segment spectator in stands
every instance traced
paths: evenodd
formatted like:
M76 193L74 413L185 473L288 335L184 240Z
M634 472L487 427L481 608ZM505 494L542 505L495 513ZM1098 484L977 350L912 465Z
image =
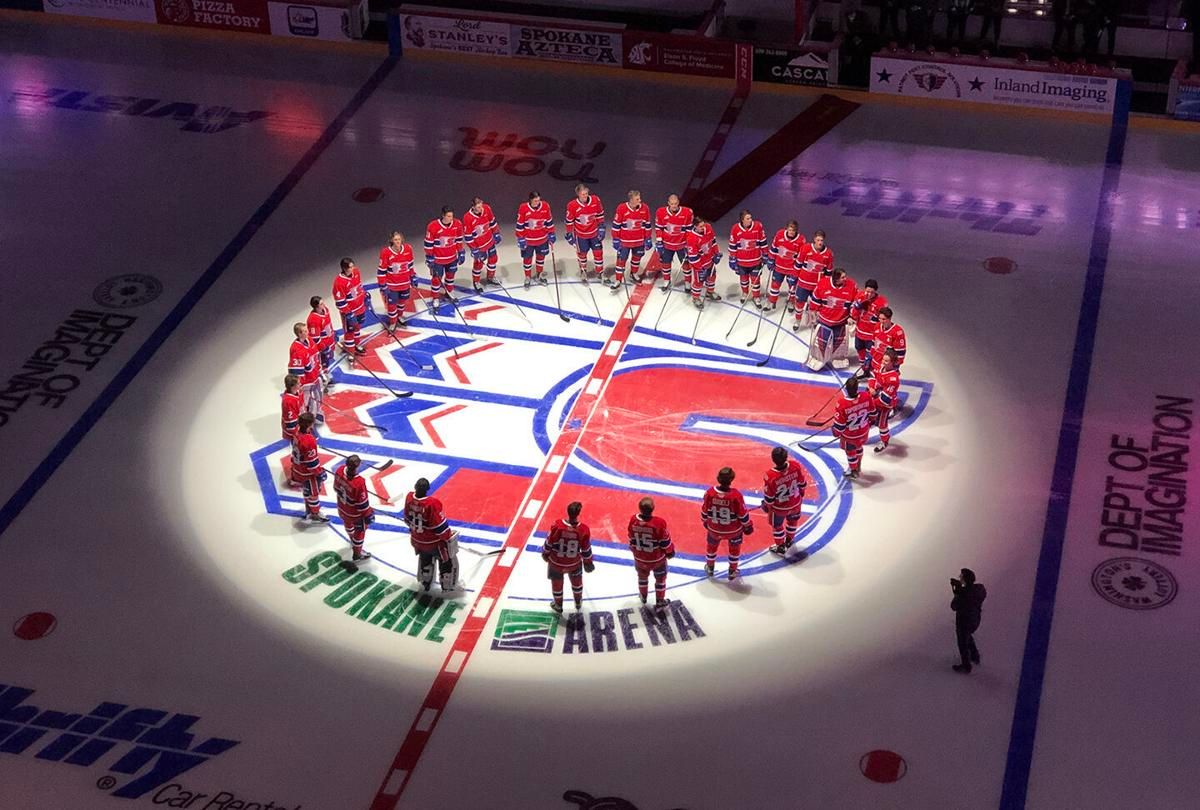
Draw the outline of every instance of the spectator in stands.
M1094 57L1098 52L1098 45L1102 24L1103 13L1097 0L1078 0L1078 15L1081 22L1083 43L1082 52L1085 56Z
M1052 13L1054 25L1051 49L1056 52L1060 49L1059 42L1065 37L1067 52L1074 52L1077 20L1074 7L1077 0L1052 0Z
M1102 23L1107 35L1107 48L1106 52L1109 57L1115 56L1115 42L1120 12L1120 5L1118 0L1100 0L1100 6L1102 17Z
M878 49L874 28L868 15L854 2L850 0L845 6L841 29L843 36L843 42L840 51L843 62L843 66L840 78L846 85L865 87L869 85L871 55Z
M880 22L879 31L881 39L886 39L890 32L891 37L896 40L902 39L904 35L899 25L899 14L907 5L907 0L880 0Z
M983 18L980 36L981 41L986 42L990 27L992 34L992 46L996 49L999 45L1001 27L1005 10L1005 0L981 0L980 7L980 13Z
M968 19L973 11L973 0L948 0L946 11L947 16L946 35L947 45L951 46L964 43L966 36L966 27Z
M908 0L906 12L906 25L909 42L918 49L925 49L929 44L932 20L936 10L936 0Z

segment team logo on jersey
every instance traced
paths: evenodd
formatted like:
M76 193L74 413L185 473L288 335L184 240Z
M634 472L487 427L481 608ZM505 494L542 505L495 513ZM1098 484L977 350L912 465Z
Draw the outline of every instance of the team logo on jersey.
M638 599L626 527L642 495L654 497L657 515L667 520L676 550L667 590L705 579L706 534L700 521L700 505L719 468L733 466L756 530L741 546L740 572L744 580L797 562L768 552L773 530L760 506L763 481L773 446L790 446L807 479L796 550L813 554L836 537L853 507L853 489L844 483L845 456L825 428L806 425L813 413L830 416L842 378L778 356L765 369L755 365L763 354L653 329L640 326L621 349L601 398L572 453L553 471L561 480L524 547L522 572L505 592L506 608L542 608L548 595L545 568L538 556L551 523L563 515L568 501L582 501L596 570L584 576L588 612ZM392 581L407 586L416 566L400 504L416 478L428 478L459 535L459 548L479 560L505 543L533 478L539 475L561 431L581 427L571 413L578 397L597 393L592 372L612 327L578 312L565 332L554 306L532 298L519 301L532 323L526 323L504 293L489 293L412 318L392 335L369 325L365 353L353 366L343 361L334 370L335 385L325 399L325 426L319 431L323 465L334 471L341 462L335 454L357 453L364 461L363 475L376 500L367 545ZM302 494L286 485L291 459L288 443L280 439L250 454L268 513L300 516ZM516 615L496 637L497 649L546 649L553 639L543 616ZM920 418L933 388L929 383L905 378L900 389L901 409L890 425L895 438ZM630 644L654 645L643 620L631 612ZM611 622L622 648L626 646L621 616L614 612L597 631L587 624L588 643ZM563 283L563 301L589 302L585 286ZM333 492L321 495L324 510L336 516ZM724 577L726 547L716 576ZM473 568L472 556L462 556L464 567Z
M126 309L144 305L156 299L162 293L163 287L158 279L150 275L132 273L115 276L106 280L96 287L93 293L93 298L98 304L113 309Z
M1096 592L1107 601L1120 607L1133 610L1150 610L1162 607L1172 602L1178 592L1178 582L1172 573L1162 565L1148 560L1132 557L1120 557L1104 561L1095 568L1092 575L1092 585Z

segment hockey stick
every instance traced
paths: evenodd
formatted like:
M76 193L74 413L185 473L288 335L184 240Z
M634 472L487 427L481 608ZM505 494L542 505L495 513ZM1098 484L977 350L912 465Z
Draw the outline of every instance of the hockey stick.
M561 293L557 263L553 244L551 241L550 246L550 250L552 261L552 269L554 276L555 284L558 315L563 322L569 322L570 318L565 315L562 309L561 300Z
M524 319L532 326L532 323L524 310L503 284L501 284L500 287L501 291L505 293L517 308Z
M437 316L434 306L431 302L436 299L427 299L427 306L426 313L432 316L439 330L443 335L450 346L455 357L458 359L459 355L455 346L442 326L440 320Z
M771 358L779 335L783 330L782 325L788 313L786 306L781 308L781 314L779 322L777 325L777 330L773 337L768 354L764 359L756 364L757 367L765 367Z
M829 423L833 419L833 415L823 421L818 421L816 417L822 411L839 395L844 388L847 382L852 378L861 379L865 378L866 374L861 368L860 370L847 376L846 380L843 380L841 384L832 396L815 411L813 415L806 421L806 425L812 427L821 427Z
M414 363L418 366L421 371L426 371L435 369L433 365L427 365L421 362L412 351L405 346L395 334L395 329L387 331L389 335L401 349L410 359Z
M602 317L599 309L597 300L594 295L589 281L586 272L582 274L582 281L587 288L597 315L597 324L602 323Z
M374 429L384 433L388 432L388 429L381 426L363 422L355 417L349 415L349 412L342 410L331 408L324 408L332 413L344 416L364 427Z
M365 462L361 469L372 469L377 472L381 472L390 468L395 463L394 459L389 459L381 465L377 467L372 466L370 462ZM337 451L330 448L320 448L324 451L345 459L349 458L349 455Z
M457 315L462 322L467 332L474 338L476 335L474 331L467 322L457 304L456 300L452 298L447 299Z
M656 320L654 326L654 330L657 331L661 319L670 300L671 294L673 290L673 286L670 286L671 276L671 269L668 265L665 272L667 280L668 286L664 300L664 303Z
M734 328L743 310L745 309L746 303L749 299L748 295L747 297L743 298L740 306L734 320L724 338L728 339Z
M791 443L792 445L809 452L814 452L818 450L824 449L840 441L839 437L835 437L816 447L808 447L803 445L803 440Z
M390 393L397 398L408 398L413 396L413 391L402 392L398 392L391 388L386 382L370 369L363 365L356 366L363 369L374 378Z
M472 547L460 544L460 548L481 557L485 557L497 555L504 551L504 546L485 552L476 549Z
M761 326L764 319L760 313L757 317L757 323L754 336L747 344L747 349L756 343L761 331Z

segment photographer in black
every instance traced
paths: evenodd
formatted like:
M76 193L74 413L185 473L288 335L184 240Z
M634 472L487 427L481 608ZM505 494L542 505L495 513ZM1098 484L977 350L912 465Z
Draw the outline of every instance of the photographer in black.
M972 664L980 664L980 656L973 637L981 622L981 609L987 594L983 585L976 582L976 576L972 570L963 568L960 573L961 579L950 579L953 595L951 607L955 614L956 637L961 663L953 666L954 671L968 675L972 670Z

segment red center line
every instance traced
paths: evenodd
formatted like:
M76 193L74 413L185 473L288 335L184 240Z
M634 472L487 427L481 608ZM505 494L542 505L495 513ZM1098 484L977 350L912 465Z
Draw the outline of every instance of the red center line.
M641 313L652 284L634 285L632 293L608 338L543 465L531 483L503 545L503 551L477 594L434 680L370 806L370 810L395 810L417 764L473 652L522 552L532 537L565 474L567 463L587 429ZM703 187L750 91L748 76L739 79L734 93L684 192L685 199ZM646 270L653 270L659 266L658 254L652 251Z

